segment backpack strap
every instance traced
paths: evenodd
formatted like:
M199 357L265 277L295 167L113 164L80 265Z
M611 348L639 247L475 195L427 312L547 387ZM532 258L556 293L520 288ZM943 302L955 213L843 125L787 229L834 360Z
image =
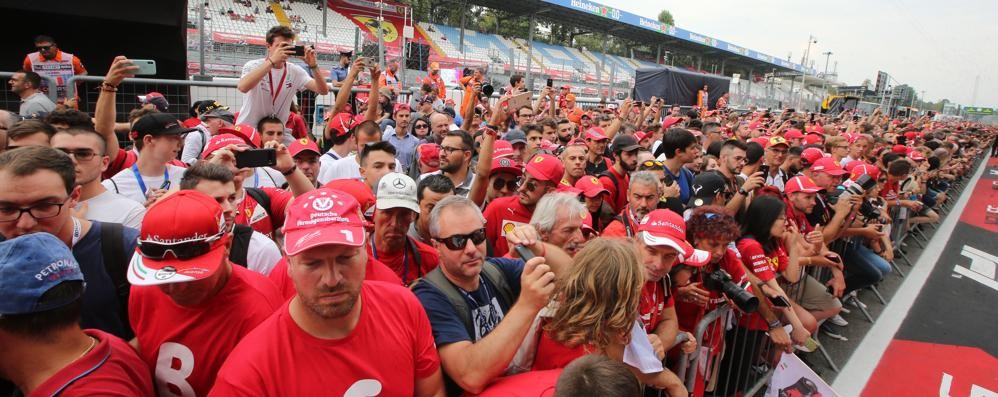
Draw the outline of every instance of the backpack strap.
M119 309L119 315L125 327L130 329L130 323L128 320L128 304L130 289L130 284L127 280L126 273L129 259L124 251L123 234L123 225L116 223L104 223L100 223L101 229L101 250L105 271L111 279L118 297Z
M598 177L601 177L605 176L609 178L613 184L614 188L614 195L611 199L612 204L617 202L617 197L620 193L620 189L618 180L615 174L607 170L599 174Z
M247 225L235 224L232 231L232 244L229 253L228 258L230 262L243 267L248 267L247 257L248 249L253 233L253 228Z
M114 180L111 178L107 179L111 182L114 188L114 190L116 194L120 194L120 192L118 186Z
M250 187L245 189L246 193L262 206L269 217L273 219L271 211L271 201L269 196L263 189L259 188Z
M411 289L423 282L428 283L445 295L460 319L470 338L475 334L471 313L467 302L461 293L444 275L439 266L412 284ZM490 261L486 260L483 264L480 276L484 277L496 287L499 299L511 306L515 301L512 295L512 290L498 265Z

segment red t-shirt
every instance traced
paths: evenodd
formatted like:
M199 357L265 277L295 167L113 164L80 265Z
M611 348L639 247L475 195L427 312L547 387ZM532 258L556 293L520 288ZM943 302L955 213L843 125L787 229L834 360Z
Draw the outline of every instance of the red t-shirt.
M631 211L625 209L622 213L618 215L619 219L615 219L609 223L600 235L603 237L615 237L624 238L628 237L626 225L620 219L626 220L629 224L632 235L637 234L637 223L626 214Z
M96 329L85 329L84 333L99 340L89 353L53 374L30 393L27 397L53 396L57 395L66 397L102 395L111 396L153 396L152 380L149 371L132 347L118 337Z
M884 185L880 192L879 196L887 200L897 200L900 190L900 185L899 181L895 180L888 180Z
M254 230L267 236L273 239L275 231L279 230L284 225L286 207L293 197L292 192L282 189L266 187L260 188L270 199L270 213L248 193L244 194L244 199L238 205L234 223L252 226Z
M642 290L639 306L639 311L640 319L645 328L645 331L649 334L653 334L661 319L662 313L666 308L673 307L675 304L673 296L663 284L661 280L657 281L647 281Z
M771 280L779 273L786 269L788 265L789 258L781 243L772 253L766 253L759 242L751 238L744 238L737 242L737 247L741 255L744 265L763 282Z
M268 277L276 287L282 299L286 301L296 294L296 290L293 283L288 274L288 268L287 257L282 257L275 265ZM379 261L374 259L369 256L366 269L365 280L386 282L392 284L401 285L402 281L393 271L384 264Z
M485 225L487 240L492 241L494 245L492 256L500 257L506 255L510 250L505 236L513 231L516 226L528 224L532 215L532 211L523 206L519 201L518 196L510 196L498 198L489 203L483 214L486 221Z
M201 121L198 117L189 117L189 118L183 121L182 124L187 128L194 128L202 123L202 119Z
M532 371L515 375L499 378L491 384L479 394L464 394L468 397L550 397L554 395L555 386L559 377L563 370L561 368L552 370L538 371Z
M407 237L412 244L406 244L404 250L394 253L385 252L383 249L376 252L372 249L374 240L373 235L370 239L371 243L367 245L369 256L381 262L393 271L401 280L403 285L407 286L419 278L436 268L439 264L439 254L437 250L430 246L409 237ZM416 253L412 252L415 247Z
M230 352L244 336L269 317L283 303L273 285L262 276L245 268L233 265L230 278L217 295L197 307L185 307L177 304L157 287L132 287L129 302L129 318L139 343L141 358L154 374L157 391L162 395L204 396L214 383L216 373Z
M574 360L587 354L587 346L581 345L572 348L553 340L547 331L543 331L539 333L535 356L531 371L541 371L564 368ZM542 323L542 327L546 325L550 319L545 319ZM595 348L590 347L588 351L595 351Z
M418 299L405 287L379 282L363 282L358 303L362 305L358 322L348 336L339 340L320 339L304 331L291 317L288 303L248 335L232 352L220 371L211 396L255 395L260 396L413 396L415 380L427 378L439 369L440 364L428 318Z
M614 212L615 213L619 213L626 207L628 202L627 195L629 183L629 175L624 175L618 174L613 166L610 166L607 171L616 177L617 185L607 176L600 176L599 179L603 186L609 193L609 198L605 201L610 204ZM618 193L618 185L620 190Z

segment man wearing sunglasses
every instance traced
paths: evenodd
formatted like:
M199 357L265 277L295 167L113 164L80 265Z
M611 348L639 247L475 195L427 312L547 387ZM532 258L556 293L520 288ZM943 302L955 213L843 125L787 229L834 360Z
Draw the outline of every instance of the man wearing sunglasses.
M459 395L462 390L478 394L491 381L504 374L539 310L549 303L556 275L564 274L572 259L558 247L542 242L536 230L529 225L512 228L507 235L512 244L521 244L537 257L529 260L492 257L486 257L486 221L478 207L470 199L454 196L440 201L431 214L431 231L434 245L440 253L441 265L413 287L413 292L421 302L429 317L442 366L447 377L449 395Z
M35 38L34 43L37 51L26 55L23 64L23 70L29 70L52 78L57 81L56 92L60 102L66 99L66 90L65 83L72 77L78 75L87 75L87 71L77 56L60 50L52 37L41 35ZM47 86L47 81L41 84L43 93L52 88Z
M515 227L529 223L536 203L545 195L556 190L564 173L564 167L557 157L546 154L537 154L525 166L525 172L515 196L504 197L493 200L484 210L484 215L487 220L486 227L486 233L490 241L494 244L492 253L496 256L506 255L510 249L506 239Z
M220 371L212 392L218 395L244 394L247 389L262 395L351 395L355 393L371 395L412 396L441 396L443 385L438 357L426 313L412 294L397 281L392 284L370 280L372 263L365 247L367 238L359 204L353 197L339 190L320 188L298 199L288 213L284 249L288 256L288 268L283 273L293 281L295 295L265 322L261 324L232 352Z
M184 190L163 198L150 208L142 223L136 251L129 265L128 280L133 286L129 304L129 319L137 337L131 342L154 376L154 382L159 394L171 394L174 389L185 395L206 395L214 383L216 373L230 352L242 338L272 314L282 301L274 285L263 276L240 266L232 266L227 257L231 242L231 232L221 207L214 198L195 190Z
M485 202L482 207L487 207L489 203L499 198L514 196L517 192L521 179L523 173L521 164L513 158L494 158L491 165L489 185Z
M69 155L75 166L76 185L81 188L80 202L76 209L84 218L104 222L119 223L131 228L139 229L146 210L144 206L121 195L108 190L101 184L101 174L108 166L110 160L106 152L106 143L103 136L94 131L76 128L58 131L51 139L51 146Z
M81 190L75 183L75 167L68 155L55 149L39 146L29 146L0 153L0 217L0 234L7 239L37 232L53 234L72 250L88 283L82 301L80 325L84 328L96 328L127 340L133 337L124 309L127 305L128 291L123 271L133 250L138 232L134 229L75 218L70 214L79 201ZM120 231L117 237L120 241L112 240L112 228ZM108 266L115 263L120 264L120 268ZM104 252L115 255L106 258Z

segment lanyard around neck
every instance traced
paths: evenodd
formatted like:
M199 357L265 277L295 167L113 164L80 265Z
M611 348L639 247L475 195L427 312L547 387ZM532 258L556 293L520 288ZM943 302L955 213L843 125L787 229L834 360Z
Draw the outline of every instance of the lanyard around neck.
M287 76L287 71L289 64L285 63L282 75L278 85L275 92L273 81L272 70L268 71L268 77L269 75L268 84L269 82L272 98L272 105L276 106L276 100L282 91L286 76Z
M134 174L140 189L143 195L147 195L147 189L142 176L140 173L137 164L133 164L131 168ZM169 173L169 169L167 166L164 170L164 186L170 180Z

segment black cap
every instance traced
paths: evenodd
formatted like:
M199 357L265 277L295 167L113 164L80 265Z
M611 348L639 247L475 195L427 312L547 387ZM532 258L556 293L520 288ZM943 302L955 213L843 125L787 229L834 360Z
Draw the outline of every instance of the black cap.
M178 135L188 133L197 129L195 128L185 128L177 119L174 115L163 113L152 113L142 117L135 122L132 128L137 134L140 137L147 135L163 135L176 134Z
M691 197L688 203L688 208L695 208L700 206L712 204L717 194L724 191L726 184L724 177L718 173L713 171L708 171L697 175L692 181L691 192Z
M352 51L340 51L339 54L341 56L352 57L353 53Z
M628 152L632 151L637 150L641 147L635 137L630 135L620 133L613 140L611 146L612 152Z

